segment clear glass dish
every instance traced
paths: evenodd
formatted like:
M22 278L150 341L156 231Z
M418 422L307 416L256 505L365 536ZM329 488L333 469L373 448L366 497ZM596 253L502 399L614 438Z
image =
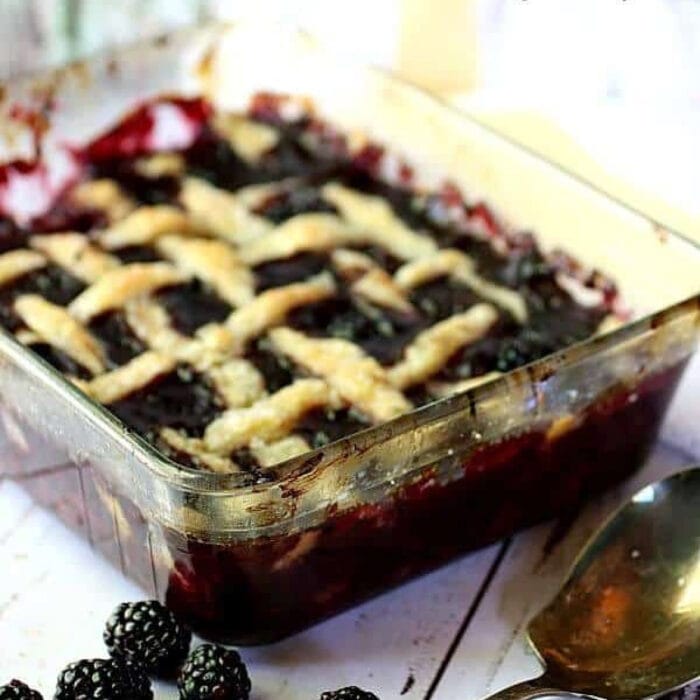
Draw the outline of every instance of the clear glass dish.
M493 204L505 220L533 230L546 249L559 247L615 279L636 320L611 333L591 339L479 387L278 465L272 483L244 486L238 477L191 470L170 462L10 337L0 333L0 474L21 480L38 500L54 510L150 594L166 600L204 636L241 644L266 642L287 635L474 548L485 545L537 521L572 511L584 500L624 478L640 465L653 441L681 373L698 340L700 321L700 248L416 90L380 71L346 65L321 52L309 38L272 27L218 25L192 30L0 88L0 161L31 156L37 120L16 117L41 114L43 154L60 170L60 146L86 142L143 99L162 93L204 94L220 107L240 108L259 90L310 95L322 116L348 130L359 129L408 156L425 184L448 177L467 193Z

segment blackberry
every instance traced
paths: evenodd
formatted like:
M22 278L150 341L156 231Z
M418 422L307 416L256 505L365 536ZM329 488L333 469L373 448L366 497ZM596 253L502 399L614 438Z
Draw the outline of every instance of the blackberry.
M177 621L174 615L157 600L120 604L108 620L104 634L104 640L112 658L128 660L138 663L147 673L159 676L174 676L188 654L191 638L191 632Z
M251 683L245 665L236 651L226 649L217 645L203 644L192 652L183 666L178 681L180 700L248 700L251 687Z
M54 700L152 700L153 696L150 682L141 669L134 664L110 659L93 659L77 661L67 666L59 676Z
M320 700L380 700L377 696L369 691L365 691L355 686L350 686L335 691L331 691L323 693Z
M7 685L0 686L0 700L43 700L40 694L22 682L17 680L13 680Z

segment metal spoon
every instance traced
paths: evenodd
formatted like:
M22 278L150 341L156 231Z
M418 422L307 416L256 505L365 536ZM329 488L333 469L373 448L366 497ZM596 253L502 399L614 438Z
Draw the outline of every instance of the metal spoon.
M518 700L553 695L634 700L656 697L700 678L700 468L694 468L644 488L610 518L579 555L562 589L552 602L532 620L528 628L529 639L546 669L541 677L515 685L490 696L489 700Z

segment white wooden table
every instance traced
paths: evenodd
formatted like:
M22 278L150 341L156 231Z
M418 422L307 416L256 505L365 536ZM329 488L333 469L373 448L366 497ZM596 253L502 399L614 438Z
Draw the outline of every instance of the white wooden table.
M451 700L476 698L537 673L539 665L525 643L524 628L530 616L551 597L580 546L615 505L642 485L700 459L696 437L689 432L691 413L699 408L696 401L700 362L696 362L676 401L661 439L644 469L621 488L588 507L561 541L552 545L554 525L548 523L469 556L294 637L276 645L242 650L254 683L253 700L317 700L321 691L355 683L377 693L382 700ZM124 600L141 599L142 593L54 517L34 504L16 484L0 481L0 684L16 676L37 686L47 698L51 697L57 672L69 661L106 654L101 641L102 626L112 608ZM174 687L158 686L156 698L176 698ZM682 449L666 441L679 436L691 437Z

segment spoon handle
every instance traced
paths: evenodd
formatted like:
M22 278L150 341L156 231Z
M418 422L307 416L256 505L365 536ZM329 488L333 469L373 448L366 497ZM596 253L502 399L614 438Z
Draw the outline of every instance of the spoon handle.
M591 697L584 695L564 690L551 684L547 676L544 675L538 678L521 682L496 692L483 700L531 700L529 699L549 696L563 696L584 698Z

